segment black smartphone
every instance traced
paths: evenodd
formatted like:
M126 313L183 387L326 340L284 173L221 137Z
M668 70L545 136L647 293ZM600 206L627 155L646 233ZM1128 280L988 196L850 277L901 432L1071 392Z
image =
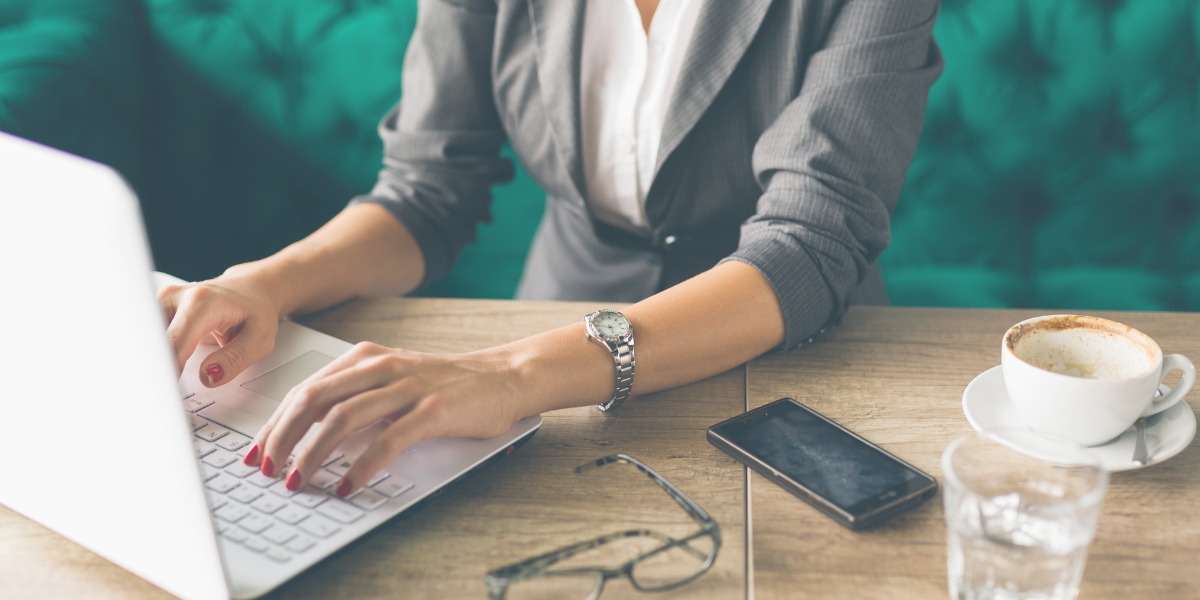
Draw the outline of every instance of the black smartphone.
M938 485L935 479L831 420L791 398L784 398L710 427L706 433L710 443L790 492L842 525L853 530L868 528L912 507L935 495Z

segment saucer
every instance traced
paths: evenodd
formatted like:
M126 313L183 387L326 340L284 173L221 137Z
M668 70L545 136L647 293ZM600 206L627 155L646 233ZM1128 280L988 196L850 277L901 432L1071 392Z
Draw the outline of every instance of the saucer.
M976 377L966 388L962 403L964 414L975 430L994 435L996 440L1012 449L1047 463L1058 464L1069 462L1055 450L1055 444L1030 430L1020 418L1007 393L1001 366L997 366ZM1197 428L1195 413L1186 401L1181 401L1161 413L1146 418L1145 438L1151 461L1146 465L1139 465L1132 462L1136 441L1136 428L1132 426L1118 437L1106 443L1089 448L1098 458L1105 469L1111 472L1137 469L1166 461L1186 448L1195 436ZM1160 385L1160 391L1164 394L1170 390Z

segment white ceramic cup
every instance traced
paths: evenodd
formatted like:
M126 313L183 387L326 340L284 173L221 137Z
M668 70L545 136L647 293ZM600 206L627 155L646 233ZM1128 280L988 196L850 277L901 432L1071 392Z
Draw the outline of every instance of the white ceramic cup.
M1007 391L1019 415L1033 431L1051 439L1069 440L1085 446L1095 446L1112 440L1133 425L1138 418L1159 413L1180 401L1195 383L1195 369L1190 360L1179 354L1164 356L1158 345L1142 332L1111 320L1079 315L1050 315L1026 320L1009 328L1002 341L1002 366ZM1155 399L1154 395L1165 374L1173 370L1181 370L1183 375L1178 385L1162 398Z

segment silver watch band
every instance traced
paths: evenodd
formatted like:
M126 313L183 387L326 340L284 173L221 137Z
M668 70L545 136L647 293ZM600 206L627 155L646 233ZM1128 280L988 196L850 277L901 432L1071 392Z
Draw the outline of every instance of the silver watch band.
M613 344L606 344L612 352L613 356L616 375L616 383L613 397L607 403L596 405L600 410L607 411L620 406L630 397L634 375L635 365L634 347L624 342Z

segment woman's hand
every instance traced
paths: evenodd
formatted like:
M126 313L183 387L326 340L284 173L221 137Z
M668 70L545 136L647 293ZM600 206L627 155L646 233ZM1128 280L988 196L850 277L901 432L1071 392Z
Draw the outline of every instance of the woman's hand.
M353 432L381 420L387 425L339 482L335 492L344 497L360 487L400 453L420 440L438 437L462 437L485 438L501 435L526 414L518 405L522 395L518 365L505 347L458 355L436 355L389 348L364 341L292 389L256 437L243 462L249 465L261 465L261 472L273 477L314 423L323 424L299 451L285 484L290 491L301 489L331 453Z
M158 297L168 322L167 336L177 360L177 368L181 371L199 343L217 343L222 347L203 359L198 375L201 382L211 388L233 379L246 368L267 356L274 346L280 313L273 299L254 278L228 273L216 279L184 285L171 285L160 289Z

